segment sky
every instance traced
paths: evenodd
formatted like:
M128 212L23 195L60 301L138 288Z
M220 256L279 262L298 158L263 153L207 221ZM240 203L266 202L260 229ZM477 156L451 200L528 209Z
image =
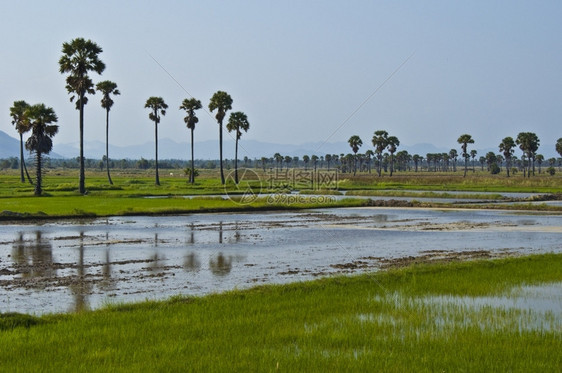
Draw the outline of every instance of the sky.
M2 53L0 76L0 130L17 137L8 110L17 99L52 106L59 118L60 129L53 144L78 142L78 114L65 88L65 75L58 73L62 44L78 37L94 40L103 50L99 57L107 66L102 75L89 74L94 81L111 80L117 83L122 95L116 97L110 116L110 144L131 145L154 141L154 125L143 105L150 96L161 96L170 107L159 125L159 137L185 142L190 140L179 106L184 98L196 97L203 104L195 134L196 141L218 139L218 127L208 107L210 97L219 89L228 92L233 99L233 110L246 112L251 128L242 138L282 144L347 141L352 134L361 136L366 151L375 130L383 129L398 137L403 146L425 143L447 148L458 148L456 140L463 133L472 134L477 148L496 148L503 138L524 131L536 132L543 144L554 144L562 135L562 1L376 1L292 1L104 1L0 1L0 45ZM85 141L105 141L105 113L100 104L101 95L91 96L85 110Z

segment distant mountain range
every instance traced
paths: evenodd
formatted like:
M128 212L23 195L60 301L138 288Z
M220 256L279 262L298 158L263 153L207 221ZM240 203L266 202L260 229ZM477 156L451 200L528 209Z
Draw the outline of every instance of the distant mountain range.
M296 145L268 143L254 140L246 140L242 139L239 144L239 159L244 159L246 156L251 159L258 159L262 157L272 157L276 152L286 156L290 156L317 155L350 153L351 149L346 141L330 143L313 142ZM154 159L154 142L148 142L141 145L123 146L110 145L109 154L111 159ZM186 142L178 142L167 138L159 140L159 159L188 159L190 152L190 145ZM11 136L0 130L0 158L19 157L19 140ZM200 159L219 159L218 141L209 140L195 143L195 158ZM424 156L428 153L441 153L448 152L450 148L437 147L433 144L421 143L420 144L399 146L399 150L406 150L411 154L418 154ZM79 154L79 147L77 143L56 144L48 157L54 158L76 158ZM85 141L84 153L86 158L101 159L105 153L105 143L98 141ZM228 140L223 143L224 158L229 159L234 159L234 141ZM554 145L541 145L541 150L546 159L557 156ZM498 153L498 149L476 149L479 156L491 151ZM26 158L30 154L26 150Z

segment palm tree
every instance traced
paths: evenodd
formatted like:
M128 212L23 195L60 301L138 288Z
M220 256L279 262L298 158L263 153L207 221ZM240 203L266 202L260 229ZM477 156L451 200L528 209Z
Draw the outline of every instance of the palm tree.
M202 105L200 101L194 98L189 99L184 99L181 106L178 108L185 110L187 114L184 119L184 123L185 122L188 129L190 129L191 135L191 164L190 183L194 183L195 174L194 163L194 134L195 124L198 123L198 119L195 114L195 110L201 109Z
M540 141L535 133L529 132L522 132L517 135L516 143L523 152L526 157L528 162L533 161L533 175L534 173L534 160L535 154L538 149ZM530 165L528 165L527 170L527 177L530 177ZM525 163L523 162L524 177L525 175Z
M111 94L116 95L121 95L117 88L117 84L111 81L108 80L97 83L96 88L97 91L102 93L103 97L102 96L101 104L102 108L106 109L106 166L109 185L113 185L113 183L110 175L109 158L108 152L109 126L109 114L110 110L114 103L114 102L110 96Z
M472 139L471 135L467 134L463 134L458 138L457 142L461 145L462 155L465 161L464 176L462 177L466 177L468 160L470 156L470 154L467 150L467 146L468 144L472 144L474 143L474 139Z
M12 118L12 123L15 127L20 136L20 172L21 182L25 184L24 169L30 184L34 185L25 166L24 153L23 148L24 150L23 134L29 131L30 129L25 119L25 111L29 108L29 104L22 100L20 101L15 101L13 105L10 109L10 115Z
M42 154L47 154L52 150L53 144L51 139L58 131L58 126L50 123L56 123L58 119L53 109L42 104L37 104L27 108L25 112L26 122L33 134L28 139L25 145L27 150L36 152L36 174L35 195L39 197L42 193Z
M378 160L378 165L377 169L379 178L381 176L382 158L382 154L385 149L388 145L388 132L383 130L377 130L374 134L372 141Z
M230 114L229 120L226 127L229 132L236 131L235 148L235 183L238 184L238 142L242 135L242 131L247 132L250 126L246 115L242 112L234 112Z
M303 161L305 168L306 171L307 169L307 167L310 160L310 157L308 155L304 155L303 157Z
M457 150L455 149L450 149L449 154L448 154L450 159L452 160L453 164L453 172L456 172L456 165L458 154Z
M513 139L514 138L507 136L509 137L505 137L499 145L499 149L502 153L504 157L506 162L506 166L507 176L508 178L510 175L511 161L514 150L515 145L516 145Z
M559 138L556 143L555 148L557 152L558 152L561 157L562 157L562 138Z
M165 109L169 107L164 101L162 97L157 97L151 96L146 102L144 107L152 110L149 114L149 119L154 121L155 127L155 171L156 169L155 178L155 184L160 186L158 167L158 125L160 121L160 115L165 115L166 113Z
M358 135L354 135L349 138L348 142L354 154L354 175L355 177L357 166L357 153L359 149L362 145L363 144L361 139Z
M475 164L474 164L477 153L477 150L473 149L470 152L470 156L472 159L472 166L473 174L475 171Z
M68 93L72 95L70 99L71 103L76 97L76 108L80 113L79 119L80 139L80 152L79 161L80 165L79 184L79 190L81 194L85 194L85 173L83 145L84 127L84 106L87 102L86 94L95 94L92 81L88 75L88 71L93 71L100 75L105 69L105 64L97 57L103 50L98 45L90 40L86 40L82 38L77 38L67 43L63 43L62 50L63 54L59 60L60 74L69 73L66 80L66 88Z
M391 177L393 173L394 159L394 154L396 151L400 143L397 137L393 136L389 136L387 140L388 148L389 154L390 152L390 175Z
M209 104L209 109L212 113L216 108L217 112L215 117L219 125L219 146L220 168L221 182L224 186L225 182L223 167L223 131L222 127L223 121L227 111L232 109L232 103L233 101L229 94L223 91L217 91L212 97Z

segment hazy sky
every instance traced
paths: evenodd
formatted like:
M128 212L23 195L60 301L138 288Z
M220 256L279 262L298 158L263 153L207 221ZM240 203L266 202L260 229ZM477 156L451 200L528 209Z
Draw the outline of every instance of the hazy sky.
M535 131L544 145L562 136L562 1L248 1L0 1L0 43L2 54L0 74L0 129L15 137L8 110L17 99L52 106L59 117L60 130L54 144L78 141L78 115L65 89L65 78L58 70L62 43L80 36L95 41L104 49L100 57L107 64L103 76L91 75L95 82L108 79L117 82L122 95L117 97L111 115L110 143L127 145L153 141L154 128L143 105L149 96L162 96L170 107L159 127L159 136L188 142L188 135L179 106L184 98L194 96L207 108L211 95L218 90L225 90L234 98L233 110L247 113L251 127L242 139L295 144L317 141L345 141L352 135L359 135L368 146L375 130L384 129L407 145L425 142L448 148L458 147L456 140L461 133L471 133L478 148L497 147L502 138L523 131ZM90 98L85 114L85 139L104 140L105 118L98 94ZM218 139L218 130L214 118L201 109L195 135L197 140Z

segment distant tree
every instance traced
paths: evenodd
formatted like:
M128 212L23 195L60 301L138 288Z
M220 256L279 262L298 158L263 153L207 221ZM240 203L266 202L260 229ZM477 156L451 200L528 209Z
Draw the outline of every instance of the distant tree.
M361 139L358 135L354 135L349 138L348 142L354 154L354 164L353 171L354 175L356 174L357 166L357 153L359 149L362 145L363 144Z
M184 121L187 127L190 131L191 149L191 172L189 173L190 183L193 184L196 176L194 164L194 131L196 123L198 123L198 119L194 111L202 108L202 105L200 101L194 98L189 99L185 98L178 109L186 111L186 116L184 117Z
M555 148L559 155L562 157L562 138L559 138L556 143Z
M472 166L473 174L475 171L475 164L474 164L477 153L477 151L473 149L470 152L470 156L472 159Z
M284 157L279 153L275 153L273 157L274 157L275 160L277 165L277 169L279 170L280 166L282 170L282 165Z
M110 95L121 95L117 88L117 84L111 81L108 80L97 83L96 88L97 91L102 93L103 97L102 96L101 104L102 108L106 109L106 164L108 181L111 186L113 183L110 174L109 156L108 152L109 136L109 114L110 110L114 103Z
M468 165L469 153L467 149L468 144L473 144L474 140L471 135L467 134L463 134L458 138L457 142L461 145L462 155L465 161L464 176L465 177L466 177L467 169Z
M318 156L314 155L312 155L310 159L311 159L313 166L315 172L317 168L318 159Z
M418 172L418 166L422 159L421 155L415 154L412 157L413 163L414 161L415 172Z
M293 159L291 156L285 156L284 158L284 162L286 163L287 170L289 167L289 166L291 163Z
M58 131L58 126L50 123L56 123L58 119L53 109L42 104L37 104L27 108L25 112L26 121L32 132L25 145L29 151L34 151L36 155L36 172L35 195L39 197L42 193L42 154L47 154L51 151L53 146L52 139Z
M516 143L522 151L524 155L529 163L533 162L533 169L534 167L534 158L540 142L536 134L531 132L522 132L517 135ZM531 164L527 165L527 173L526 170L525 162L523 162L523 166L524 178L526 171L527 177L530 177L530 170Z
M224 186L225 180L223 168L223 121L227 111L232 109L232 105L233 101L230 95L223 91L217 91L212 97L209 104L209 110L212 112L217 109L217 113L215 117L219 125L219 146L220 170L221 182Z
M450 159L452 160L453 164L453 172L456 172L456 165L458 154L457 150L455 149L451 149L448 154Z
M383 130L378 130L377 132L376 130L372 139L373 146L375 147L375 152L377 156L378 162L377 172L379 177L381 176L381 170L382 164L383 152L388 145L388 132Z
M539 167L539 174L541 174L541 169L542 163L543 163L545 159L543 155L541 154L537 154L535 157L537 163Z
M512 137L505 137L499 145L499 149L502 153L505 159L507 176L508 178L510 175L511 162L514 151L514 147L516 146L515 142Z
M393 174L394 164L394 154L396 151L400 143L397 137L393 136L389 136L387 140L387 148L390 154L390 176L394 175Z
M266 170L266 166L268 161L268 158L266 157L261 157L260 161L261 161L263 172L267 171Z
M239 181L238 176L238 143L242 135L242 131L247 132L250 126L246 114L242 112L234 112L230 114L229 120L226 127L229 132L233 131L236 133L235 146L235 182L237 185Z
M484 170L484 166L486 163L486 157L482 156L479 159L479 163L481 164L481 168L482 172Z
M305 170L307 170L307 166L310 160L310 157L308 155L304 155L303 157L303 161L305 168Z
M84 107L87 103L87 99L86 94L95 94L94 86L92 81L88 75L89 70L101 75L105 68L105 64L99 59L98 55L102 52L102 48L90 40L86 40L82 38L76 38L67 43L63 43L62 50L63 54L59 60L60 74L69 73L66 79L66 89L71 96L70 101L76 100L76 108L79 112L80 152L79 161L80 165L79 180L79 192L85 195L85 161L83 148L84 138Z
M155 126L155 184L160 185L159 177L158 160L158 125L160 122L160 116L166 115L166 110L168 106L165 102L162 97L158 97L152 96L146 102L144 107L150 109L151 111L149 114L149 119L153 121Z
M14 126L20 137L20 181L25 184L24 169L30 184L34 185L33 184L26 167L24 157L24 150L23 134L27 132L31 129L25 119L25 111L29 108L29 104L23 100L19 101L15 101L10 109L10 115L12 118L12 123Z
M327 164L327 168L329 171L330 167L330 164L332 160L332 155L330 154L326 154L324 158Z

